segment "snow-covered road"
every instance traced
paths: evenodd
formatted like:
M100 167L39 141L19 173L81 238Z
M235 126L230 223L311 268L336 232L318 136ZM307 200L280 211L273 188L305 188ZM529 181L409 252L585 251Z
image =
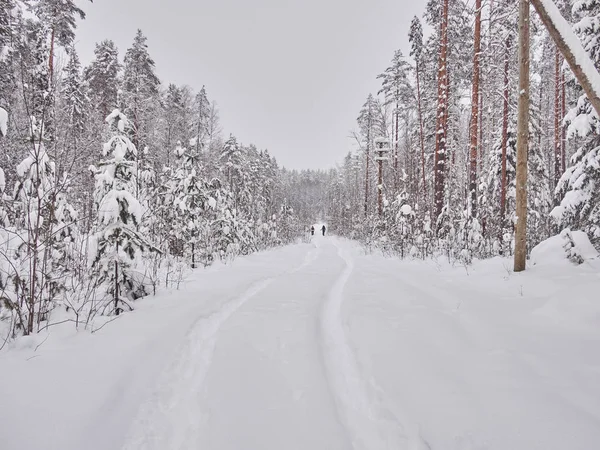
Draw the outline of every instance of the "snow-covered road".
M592 449L600 445L600 311L597 296L600 280L598 265L585 268L551 267L516 275L503 268L507 261L499 259L466 268L453 268L441 262L400 261L366 254L353 243L332 237L315 237L314 242L263 253L197 273L184 289L140 302L137 310L95 334L53 335L34 352L42 337L32 339L29 346L0 354L0 449L5 450L120 450L295 450L385 450L475 450Z
M213 314L195 324L170 368L164 373L159 388L145 405L132 431L126 449L230 449L251 448L264 450L295 449L331 449L408 448L402 425L391 417L389 411L384 414L363 378L347 338L341 318L341 309L346 285L353 272L353 261L342 243L334 239L315 239L313 247L299 266L256 282Z

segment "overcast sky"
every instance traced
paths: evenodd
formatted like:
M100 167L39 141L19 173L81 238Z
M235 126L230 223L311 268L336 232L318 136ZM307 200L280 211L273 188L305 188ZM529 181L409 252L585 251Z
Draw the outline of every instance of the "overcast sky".
M330 168L340 161L352 146L349 135L362 104L370 92L376 93L380 86L375 76L384 70L398 47L408 54L408 29L413 16L422 14L427 0L97 0L93 3L78 0L78 4L87 12L87 19L78 25L77 46L84 65L91 60L95 43L107 38L116 41L122 59L139 27L148 38L149 50L157 65L157 73L163 83L188 84L196 90L205 85L210 99L218 102L225 135L233 133L241 142L268 149L287 168Z

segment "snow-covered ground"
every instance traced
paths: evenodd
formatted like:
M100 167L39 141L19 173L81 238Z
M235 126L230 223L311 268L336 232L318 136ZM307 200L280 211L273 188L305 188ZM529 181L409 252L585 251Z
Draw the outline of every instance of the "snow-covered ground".
M135 313L126 314L93 334L55 327L50 334L20 340L0 354L0 449L5 450L177 450L181 449L232 450L354 449L435 450L590 450L600 446L600 261L592 260L576 267L565 261L540 261L526 273L512 274L509 260L498 259L455 268L442 261L402 261L366 254L354 243L336 238L315 236L311 244L301 244L240 259L231 264L198 271L183 289L138 302Z

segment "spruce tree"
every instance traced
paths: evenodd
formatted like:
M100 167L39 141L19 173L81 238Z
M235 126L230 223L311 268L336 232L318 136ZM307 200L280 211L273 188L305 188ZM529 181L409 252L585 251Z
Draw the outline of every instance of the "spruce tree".
M154 115L157 105L160 82L155 73L155 63L148 53L147 39L139 28L132 45L127 51L124 59L123 90L123 111L131 121L131 131L132 141L138 150L150 145L150 135L152 131Z
M118 58L118 50L113 41L109 40L105 40L96 44L94 51L95 58L84 71L84 78L88 87L90 100L98 116L96 119L101 122L118 106L119 75L121 68Z
M137 150L129 138L128 133L131 125L126 117L118 110L114 110L106 119L111 131L112 136L103 148L103 155L107 158L94 168L96 187L94 195L97 211L97 221L94 232L95 244L91 253L92 266L99 285L104 285L111 298L110 306L104 309L117 315L127 309L132 310L130 300L134 300L136 287L132 271L144 252L156 250L138 230L142 220L142 208L135 195L137 167L135 162Z
M79 140L82 136L84 131L88 101L82 86L81 65L75 47L70 50L70 58L64 70L64 79L61 93L64 102L64 106L73 143L76 145Z

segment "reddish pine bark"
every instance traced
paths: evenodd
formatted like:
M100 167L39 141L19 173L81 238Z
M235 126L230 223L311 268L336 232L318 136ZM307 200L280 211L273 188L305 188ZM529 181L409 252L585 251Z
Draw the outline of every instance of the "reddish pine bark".
M470 159L469 186L471 205L471 213L472 217L476 217L477 209L477 183L478 149L478 142L479 136L478 132L479 118L479 84L480 72L479 61L481 46L481 0L476 0L475 4L476 12L474 39L473 70L472 93L472 99L471 104L472 108L471 115L470 138Z
M435 218L439 217L443 209L445 192L445 167L447 155L446 154L447 150L446 139L447 134L448 84L447 58L448 52L448 0L443 0L442 18L440 28L440 47L438 73L438 98L436 132L435 165L434 172L435 179L434 188Z
M424 137L424 132L422 116L421 98L420 87L420 69L419 60L417 57L415 66L416 76L417 98L419 129L421 152L422 185L423 193L423 197L424 203L426 203L427 195L426 183L425 168L425 160Z

